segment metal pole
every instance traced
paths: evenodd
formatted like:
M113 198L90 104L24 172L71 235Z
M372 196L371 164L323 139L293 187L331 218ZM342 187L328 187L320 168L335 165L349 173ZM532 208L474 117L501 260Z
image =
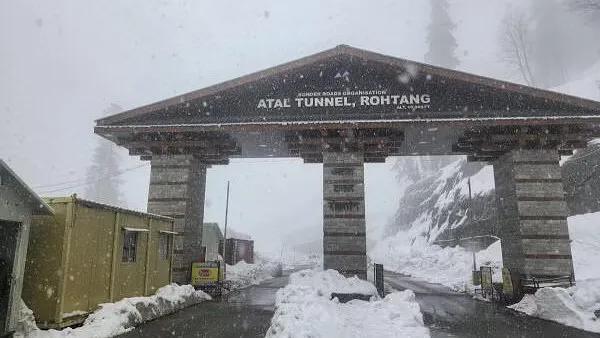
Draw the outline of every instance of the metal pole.
M468 179L468 188L469 196L468 211L468 215L469 217L471 213L472 203L472 190L470 176ZM469 218L468 220L470 220Z
M467 222L470 226L471 225L472 219L471 220L472 214L472 190L470 176L468 179L468 185L469 199L467 213ZM473 266L473 271L477 271L476 264L476 255L475 250L474 248L472 252Z
M226 279L226 264L227 266L226 259L227 237L228 215L229 196L230 188L230 181L227 181L226 200L225 221L224 226L224 230L223 251L223 263L224 261L223 271L224 279Z

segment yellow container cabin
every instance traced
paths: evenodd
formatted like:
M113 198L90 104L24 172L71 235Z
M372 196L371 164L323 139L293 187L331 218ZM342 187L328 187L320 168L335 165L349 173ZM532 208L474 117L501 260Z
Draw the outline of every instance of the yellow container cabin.
M166 217L128 210L81 199L74 196L44 199L55 211L55 216L37 216L33 217L24 279L23 300L33 311L39 326L43 328L60 328L80 323L102 303L114 302L127 297L152 295L159 288L170 283L173 251L173 219Z

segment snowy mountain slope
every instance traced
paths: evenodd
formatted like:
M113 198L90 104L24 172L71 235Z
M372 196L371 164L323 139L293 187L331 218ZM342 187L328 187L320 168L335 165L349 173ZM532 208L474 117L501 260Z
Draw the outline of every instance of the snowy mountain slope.
M402 230L415 234L423 234L431 242L438 239L475 234L473 230L495 234L495 204L493 174L491 166L484 167L476 163L468 163L462 157L427 157L422 159L399 160L395 168L401 179L398 189L403 195L393 222L386 227L386 235L391 236ZM563 168L567 198L572 214L597 211L600 206L600 193L593 193L600 182L600 176L591 169L600 162L600 151L595 156L590 156L586 161L576 162L577 155L565 164ZM597 62L579 78L560 86L551 89L554 91L561 92L594 100L600 100L600 62ZM478 230L466 229L473 222L468 222L465 215L469 206L466 179L473 175L471 182L473 190L473 197L471 209L471 220L490 220L476 225ZM584 155L595 149L587 149L579 152ZM436 167L436 163L442 163L442 167ZM592 200L592 203L584 203L584 200ZM454 159L449 165L447 159Z
M490 222L480 222L477 227L479 232L495 232L491 229L495 224L493 203L495 197L489 192L493 190L493 172L490 166L483 166L477 163L468 163L465 158L457 157L454 161L438 170L433 174L425 177L406 187L393 223L388 225L387 232L390 236L400 231L411 233L413 238L419 235L426 237L430 242L440 239L447 239L451 237L451 232L456 230L464 234L471 231L458 230L466 227L474 220L486 220ZM469 195L468 180L471 176L471 189L473 198L469 202ZM471 214L466 214L469 209Z
M593 100L600 101L600 62L598 62L591 67L579 78L557 87L552 88L553 91L564 93Z

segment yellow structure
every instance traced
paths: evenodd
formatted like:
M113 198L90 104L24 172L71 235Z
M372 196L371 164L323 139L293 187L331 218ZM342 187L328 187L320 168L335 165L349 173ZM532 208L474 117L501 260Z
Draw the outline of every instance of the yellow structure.
M191 282L193 286L200 286L213 283L216 283L223 280L223 272L220 265L220 261L212 261L210 262L198 262L192 263L192 270Z
M33 311L39 326L45 328L60 328L82 322L86 315L95 310L100 303L114 302L126 297L152 295L159 288L170 283L173 248L173 222L171 218L128 210L80 199L74 196L44 199L55 211L55 216L33 217L24 279L23 300Z

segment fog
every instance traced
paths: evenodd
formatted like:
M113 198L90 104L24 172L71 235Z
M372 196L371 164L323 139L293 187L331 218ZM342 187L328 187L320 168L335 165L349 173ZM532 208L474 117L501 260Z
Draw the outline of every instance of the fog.
M93 134L94 122L112 102L128 109L197 89L344 44L422 62L426 51L426 28L429 23L429 1L296 1L172 1L144 0L119 2L59 1L0 1L0 156L42 196L82 193L87 183L85 176L99 137ZM234 159L229 166L215 166L208 170L206 196L205 221L223 222L226 180L231 180L230 226L255 238L258 251L278 251L285 236L306 228L307 241L322 234L322 173L320 165L304 164L298 159ZM522 81L499 60L498 31L506 9L523 2L503 1L450 0L450 13L456 25L458 69L482 75L517 81ZM369 164L366 169L367 229L375 237L398 208L397 178L392 168L395 159L388 159L386 164ZM121 169L128 169L122 176L122 190L127 207L145 210L148 188L149 164L128 155L126 150L120 149Z

